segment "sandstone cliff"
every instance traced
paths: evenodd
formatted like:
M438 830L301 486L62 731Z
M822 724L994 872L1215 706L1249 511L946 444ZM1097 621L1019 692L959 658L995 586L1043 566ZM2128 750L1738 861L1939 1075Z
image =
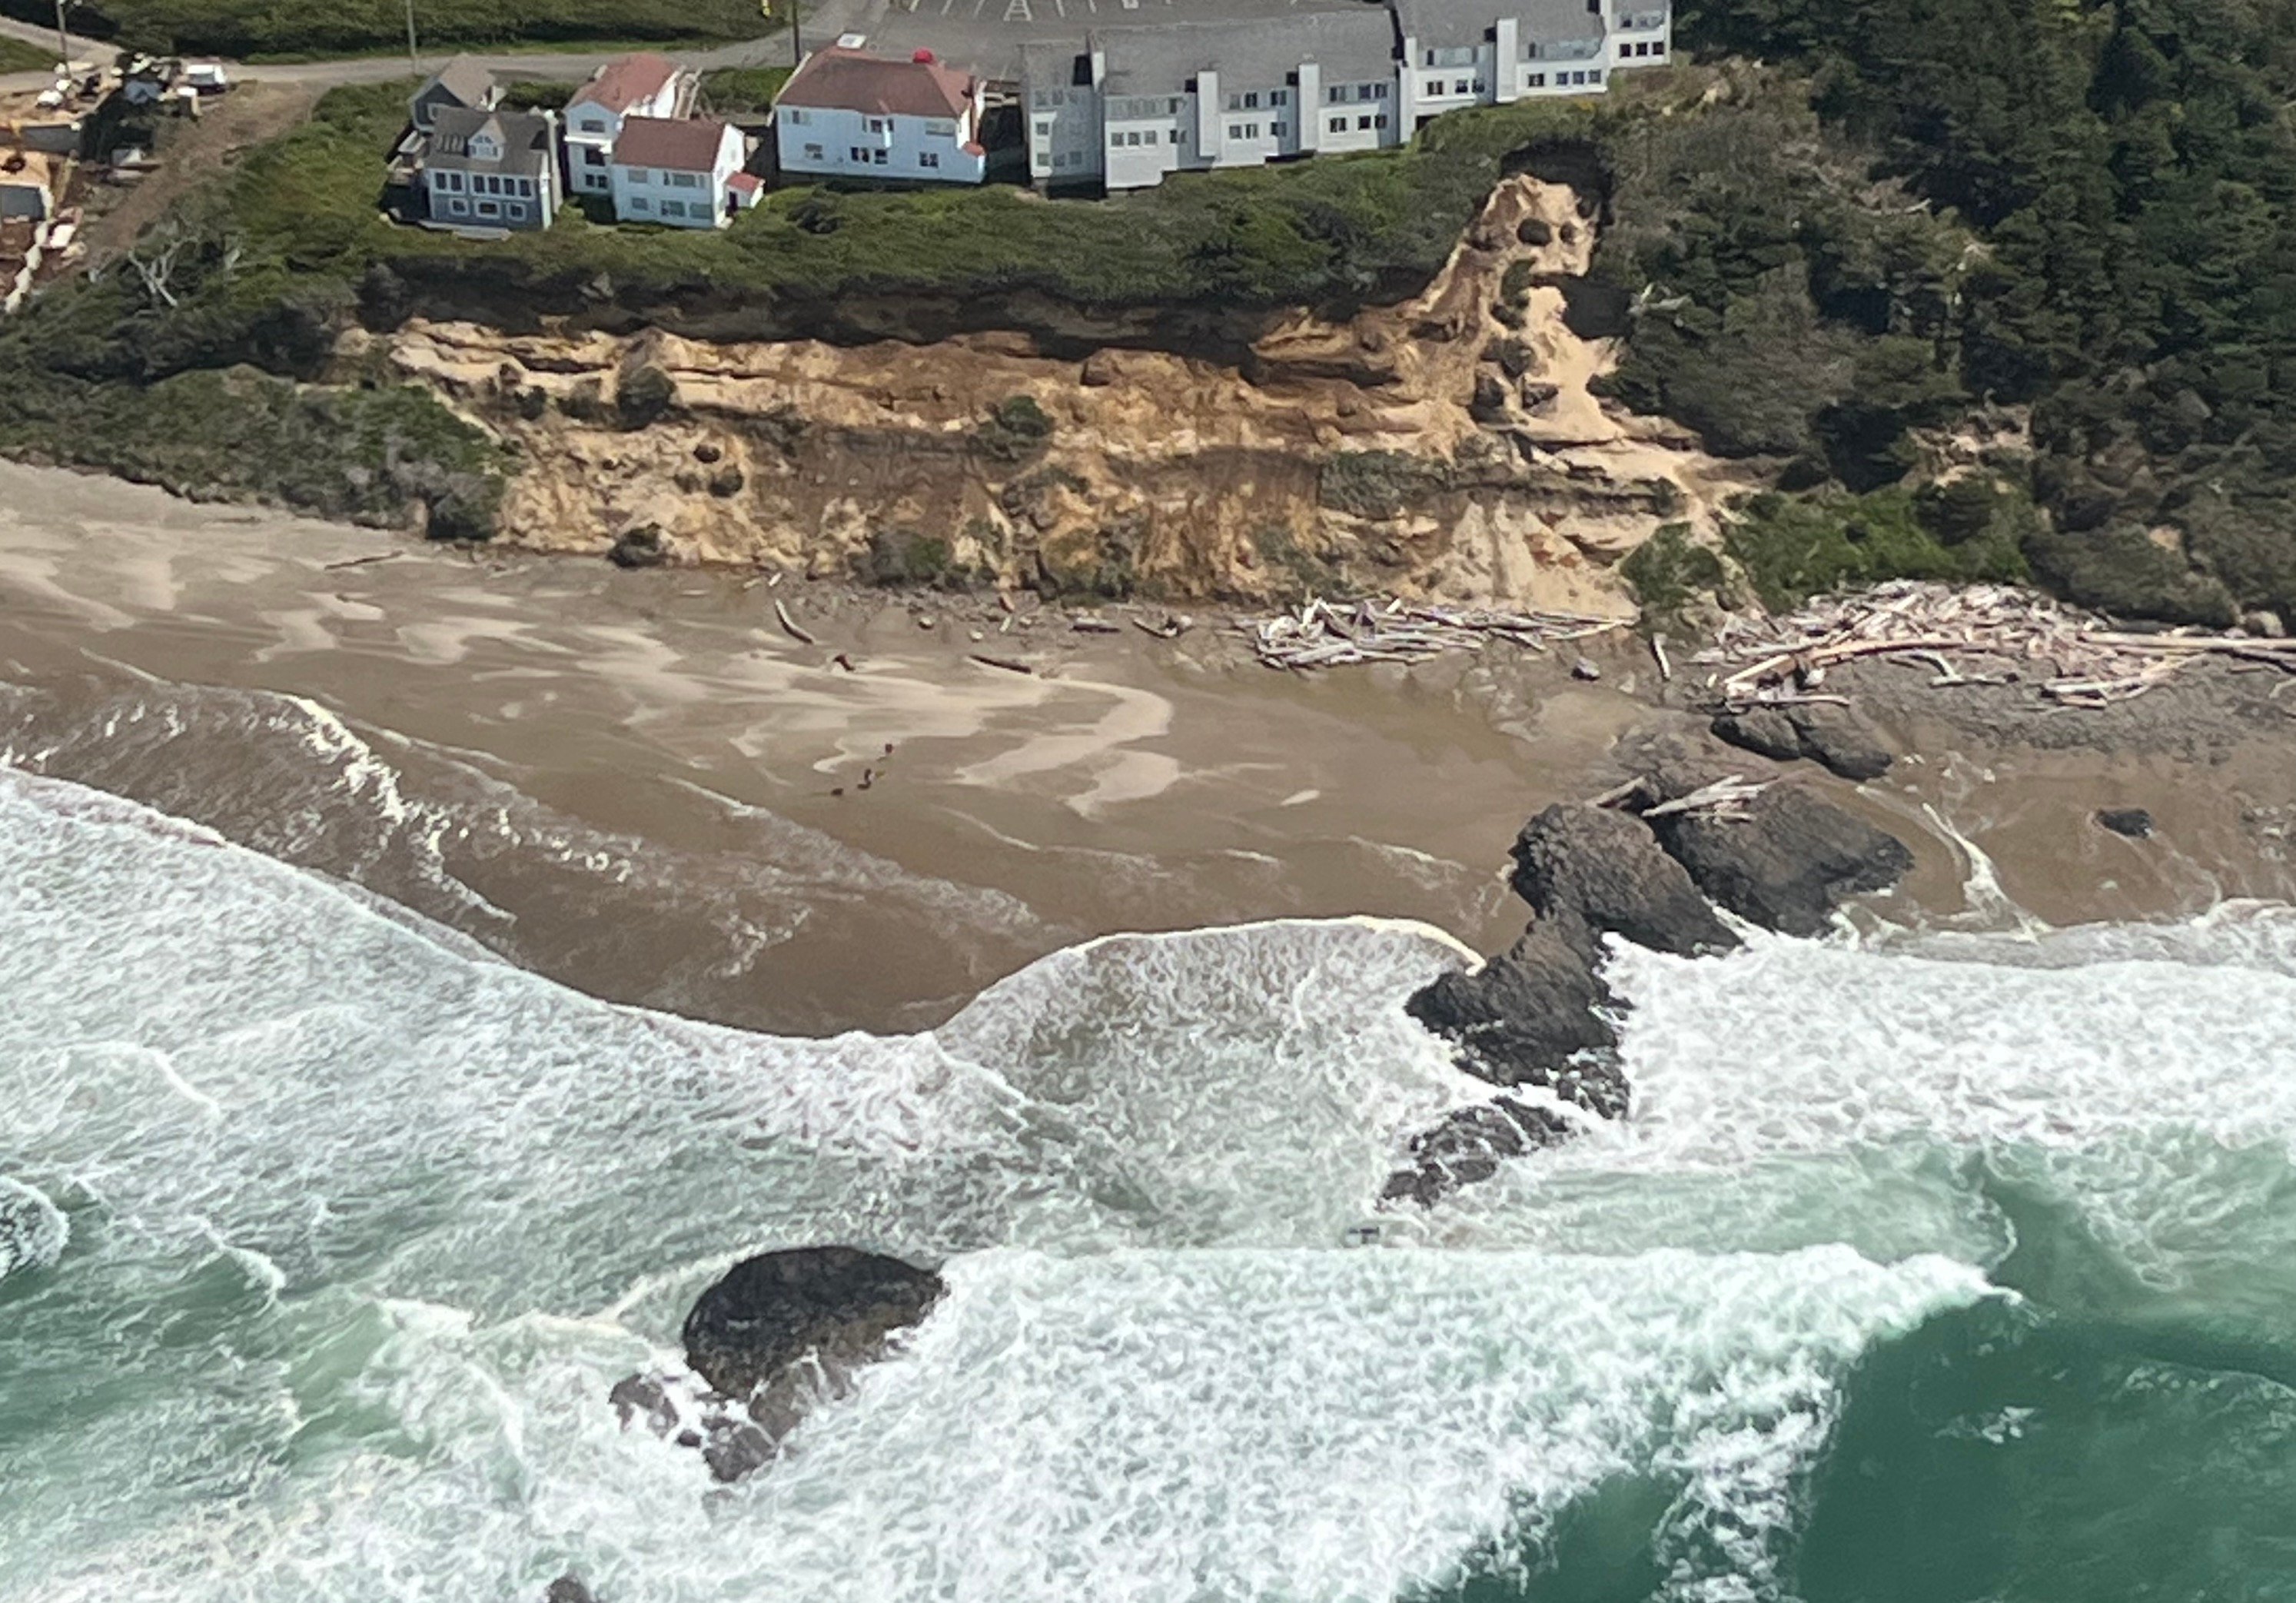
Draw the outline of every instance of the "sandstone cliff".
M633 530L652 530L672 560L751 564L888 581L992 583L1059 594L1272 601L1303 593L1373 589L1619 612L1629 610L1616 563L1664 522L1710 530L1723 497L1747 487L1741 471L1704 456L1681 430L1602 403L1588 387L1612 358L1611 341L1572 333L1563 306L1593 252L1593 228L1570 189L1521 176L1502 184L1439 275L1415 300L1334 323L1303 314L1269 329L1234 363L1134 348L1049 355L1029 335L973 333L921 342L705 341L651 330L627 336L555 325L518 335L462 323L414 322L380 342L357 335L343 355L425 383L508 444L522 464L503 508L505 538L533 548L598 552Z

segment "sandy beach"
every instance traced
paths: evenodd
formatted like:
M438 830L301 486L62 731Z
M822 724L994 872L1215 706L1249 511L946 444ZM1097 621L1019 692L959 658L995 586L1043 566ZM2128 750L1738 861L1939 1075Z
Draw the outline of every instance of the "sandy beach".
M1587 644L1600 681L1574 681L1569 661L1500 647L1431 664L1287 676L1263 669L1210 617L1177 640L1077 632L1063 614L1006 615L989 599L857 592L723 571L617 571L603 562L460 551L58 472L0 464L0 747L10 763L116 791L368 888L586 991L753 1027L813 1032L922 1026L1032 958L1092 935L1299 915L1369 914L1427 921L1485 950L1505 943L1523 917L1499 878L1514 831L1542 805L1607 787L1612 744L1635 728L1697 728L1690 672L1664 686L1645 643L1628 630ZM1891 774L1861 788L1809 777L1915 845L1921 866L1882 917L1995 925L2186 915L2229 897L2291 895L2296 766L2264 682L2217 675L2111 713L2020 711L1927 686L1920 671L1874 669L1857 690L1904 756ZM2146 807L2160 833L2133 843L2094 826L2099 807ZM779 626L776 600L818 641L806 645ZM1028 662L1029 675L979 663L978 654Z

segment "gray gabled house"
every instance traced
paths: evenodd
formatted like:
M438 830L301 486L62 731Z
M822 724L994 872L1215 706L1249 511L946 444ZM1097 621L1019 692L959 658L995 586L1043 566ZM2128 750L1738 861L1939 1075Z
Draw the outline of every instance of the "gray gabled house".
M482 111L495 110L500 100L501 89L489 71L467 56L457 56L420 86L409 101L410 119L416 131L427 135L432 131L438 112L446 109Z
M548 227L562 202L556 120L551 114L446 107L438 110L423 158L422 181L431 222L460 227L522 230Z

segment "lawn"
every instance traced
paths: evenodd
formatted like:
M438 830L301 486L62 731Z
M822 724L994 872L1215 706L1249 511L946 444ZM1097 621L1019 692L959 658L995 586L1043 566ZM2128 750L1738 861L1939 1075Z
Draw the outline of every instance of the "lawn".
M53 48L45 48L20 41L12 37L0 36L0 74L9 74L51 70L56 64L56 55Z

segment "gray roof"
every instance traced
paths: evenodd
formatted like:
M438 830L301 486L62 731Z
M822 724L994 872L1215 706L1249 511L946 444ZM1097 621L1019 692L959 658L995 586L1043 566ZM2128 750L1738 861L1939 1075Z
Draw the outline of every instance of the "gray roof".
M1111 95L1152 95L1181 94L1188 79L1206 71L1218 71L1223 89L1278 86L1304 62L1317 62L1327 83L1381 79L1390 73L1396 37L1386 8L1364 5L1353 10L1295 12L1281 21L1256 20L1109 28L1095 31L1092 42L1106 53L1106 89Z
M495 81L492 72L467 55L458 55L450 61L417 92L417 99L428 95L434 87L443 89L457 103L465 107L481 106L495 92Z
M1164 23L1258 21L1283 30L1320 12L1383 14L1384 7L1369 0L808 0L804 28L808 38L826 41L849 31L865 36L865 48L874 53L905 55L915 47L931 48L941 60L996 82L1014 80L1035 70L1044 54L1035 45L1079 52L1086 29L1159 26Z
M1500 16L1517 17L1522 39L1547 43L1599 38L1606 32L1602 14L1589 11L1584 0L1390 0L1402 37L1416 40L1422 48L1461 45L1482 42Z
M425 156L427 166L447 170L534 177L546 171L555 160L552 120L537 113L503 111L483 111L448 106L439 111ZM504 148L501 159L493 162L475 159L469 153L469 143L483 131L491 129Z

